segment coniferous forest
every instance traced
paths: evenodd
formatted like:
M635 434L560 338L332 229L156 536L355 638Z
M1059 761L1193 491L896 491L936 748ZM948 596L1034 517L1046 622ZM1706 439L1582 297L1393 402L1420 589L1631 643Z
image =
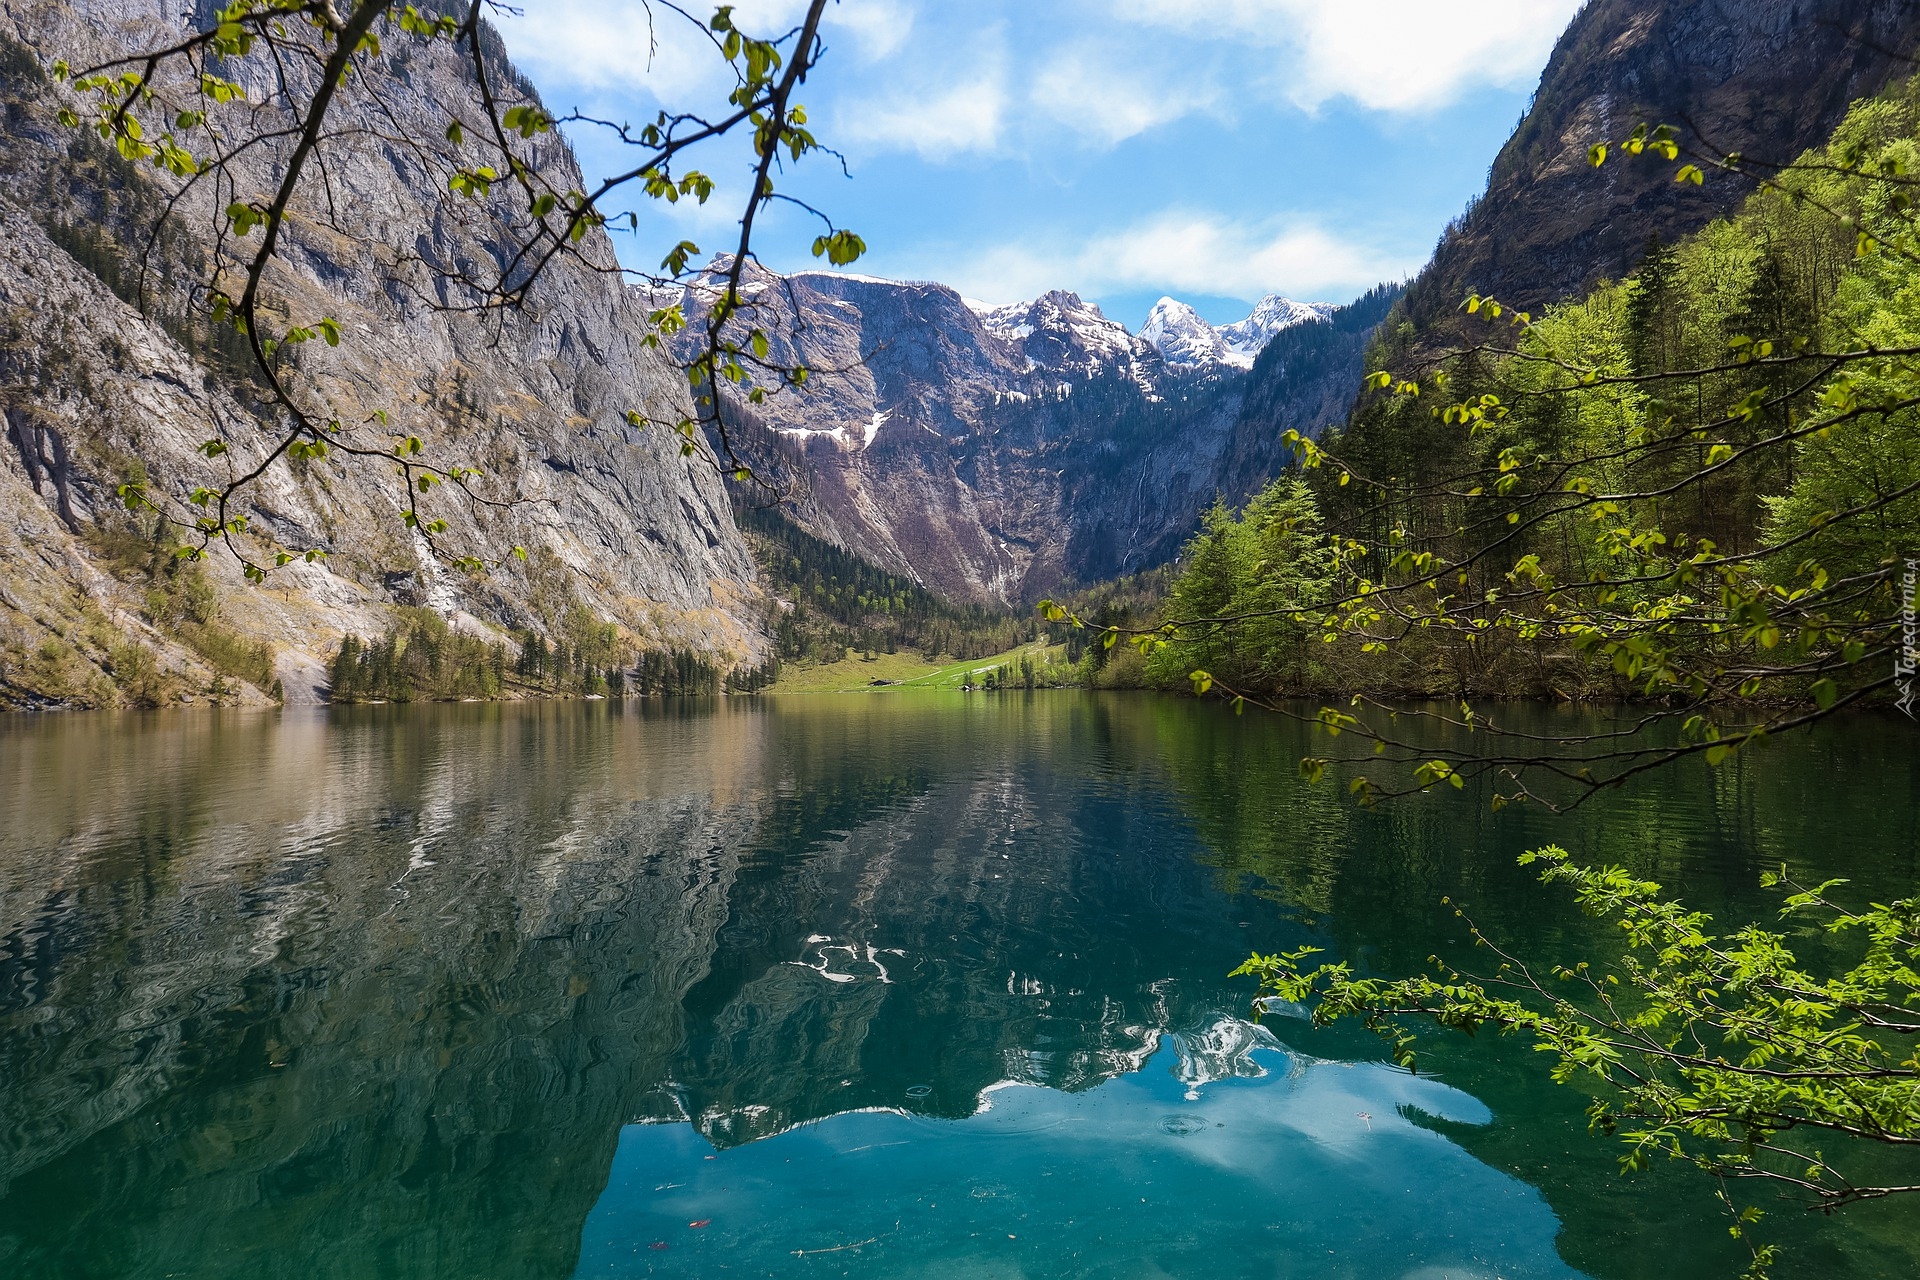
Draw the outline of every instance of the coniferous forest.
M885 571L847 551L810 534L777 511L748 508L735 513L767 575L775 603L770 617L781 661L833 661L852 650L894 653L906 648L934 658L968 659L1001 653L1036 637L1040 628L1032 616L1019 611L950 603L905 577Z

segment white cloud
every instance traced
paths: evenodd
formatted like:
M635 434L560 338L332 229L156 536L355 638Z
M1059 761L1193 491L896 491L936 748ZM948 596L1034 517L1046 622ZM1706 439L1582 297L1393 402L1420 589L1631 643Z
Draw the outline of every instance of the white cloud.
M1001 145L1008 98L1004 26L970 21L961 24L967 38L922 29L912 0L833 0L822 21L828 56L803 97L817 121L829 116L846 123L829 131L834 142L864 143L872 150L906 150L933 159L969 152L991 152ZM588 96L587 110L632 119L636 108L698 109L721 106L734 81L704 32L673 11L634 0L535 0L520 17L505 15L499 20L511 54L539 83ZM805 15L806 0L736 0L735 17L741 29L766 37L786 33ZM888 64L878 76L870 68Z
M1056 52L1040 67L1033 78L1027 101L1039 114L1109 148L1163 123L1212 109L1219 95L1206 78L1182 73L1172 65L1146 66L1105 40L1098 45L1085 44Z
M1018 47L1006 42L1004 6L931 10L917 24L909 11L890 9L871 21L890 41L878 68L890 84L916 87L863 98L848 114L851 140L875 149L911 150L928 159L987 152L1036 156L1065 142L1105 150L1158 126L1199 114L1230 119L1260 106L1289 105L1311 111L1339 98L1382 113L1409 113L1439 108L1485 86L1506 90L1530 85L1580 0L1057 0L1062 9L1048 21L1017 20ZM977 52L997 43L997 58Z
M871 151L909 151L928 159L981 154L1041 154L1062 144L1106 150L1161 125L1200 113L1230 118L1257 107L1287 104L1312 111L1337 98L1391 114L1440 108L1482 87L1529 86L1580 0L1062 0L1042 19L1011 0L977 0L965 6L926 5L919 0L835 0L825 14L829 54L804 100L845 123L833 135ZM717 103L731 85L728 73L701 31L677 14L636 0L534 0L523 17L500 18L511 51L540 83L632 108ZM787 31L804 13L806 0L739 0L736 16L745 29L772 35Z
M850 34L859 53L868 61L880 61L891 57L904 48L914 32L917 15L913 6L900 0L837 0L825 16L830 58L833 52L832 37L837 30Z
M541 81L560 81L589 90L646 93L657 103L685 106L691 96L718 91L723 97L733 80L704 31L678 13L637 0L534 0L519 17L503 11L495 15L514 59ZM836 0L823 15L823 36L835 53L836 36L845 33L854 51L868 61L892 57L902 49L914 30L915 12L909 0ZM805 0L734 0L735 22L749 34L773 39L790 31L806 13ZM686 11L703 19L707 8L693 3Z
M999 147L1006 104L1005 86L999 77L990 75L955 84L930 86L913 93L904 92L851 108L837 135L877 150L913 151L923 159L942 160L958 154L992 152Z
M1292 54L1266 76L1267 87L1310 110L1341 96L1375 110L1406 112L1435 108L1457 100L1477 84L1511 89L1531 82L1582 0L1112 0L1113 14L1124 21L1170 29L1197 40L1231 37Z
M1231 222L1209 213L1174 211L1052 251L1024 246L1002 248L973 259L920 266L923 273L948 282L964 294L999 304L1026 299L1053 288L1069 288L1086 295L1152 290L1256 300L1273 291L1301 300L1342 301L1377 282L1405 277L1421 262L1336 236L1311 221L1299 220L1257 226Z
M637 0L622 3L595 3L590 0L551 0L529 6L523 17L501 14L498 20L512 57L540 83L560 82L588 90L644 93L658 103L677 101L726 85L719 59L692 24L667 10L652 11Z
M883 92L835 105L827 132L836 140L863 145L867 151L911 151L928 160L940 160L962 154L998 152L1004 140L1010 105L1004 29L996 26L975 33L969 43L944 50L939 58L923 58L909 75L890 74Z

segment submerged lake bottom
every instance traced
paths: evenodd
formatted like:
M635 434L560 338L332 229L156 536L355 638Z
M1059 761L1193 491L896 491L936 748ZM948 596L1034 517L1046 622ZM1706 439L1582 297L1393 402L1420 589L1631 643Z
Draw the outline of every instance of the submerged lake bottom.
M1525 1044L1431 1038L1417 1076L1393 1066L1366 1032L1251 1014L1252 983L1227 975L1248 953L1314 945L1368 973L1412 973L1433 953L1471 961L1450 896L1501 944L1549 961L1604 956L1608 935L1515 864L1522 850L1558 842L1586 861L1623 862L1726 918L1768 915L1761 868L1850 877L1862 898L1909 895L1920 874L1920 752L1875 720L1847 721L1709 772L1688 765L1563 816L1491 806L1469 790L1357 810L1339 785L1307 786L1296 763L1318 746L1302 726L1175 699L1068 692L992 695L899 694L16 719L0 727L0 1272L16 1276L379 1276L1392 1277L1396 1280L1737 1275L1743 1264L1708 1185L1682 1166L1619 1178L1617 1145L1585 1133L1585 1095L1551 1084ZM1920 1230L1898 1210L1816 1222L1788 1206L1769 1212L1795 1275L1904 1276L1920 1272ZM1567 735L1597 722L1525 711Z

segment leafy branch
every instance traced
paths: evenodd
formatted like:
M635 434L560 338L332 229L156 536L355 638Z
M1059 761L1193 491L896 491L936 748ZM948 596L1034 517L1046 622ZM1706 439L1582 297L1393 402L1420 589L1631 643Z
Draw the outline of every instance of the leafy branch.
M1615 962L1554 964L1542 972L1498 945L1456 905L1475 946L1492 953L1492 971L1477 975L1430 956L1431 973L1397 979L1359 977L1348 962L1317 963L1318 948L1252 957L1234 973L1261 982L1256 1017L1272 1000L1306 1007L1316 1027L1355 1018L1386 1041L1396 1064L1417 1071L1417 1022L1474 1035L1484 1030L1521 1036L1552 1059L1551 1079L1591 1088L1590 1128L1624 1140L1623 1171L1646 1169L1655 1158L1686 1160L1720 1180L1756 1180L1783 1186L1820 1212L1920 1191L1920 1181L1867 1177L1853 1170L1873 1148L1892 1149L1908 1164L1920 1143L1920 898L1849 908L1831 896L1844 880L1802 887L1783 870L1763 877L1764 885L1785 891L1779 918L1799 933L1814 930L1855 953L1850 965L1821 974L1795 956L1787 933L1754 925L1719 935L1713 921L1618 867L1583 868L1555 845L1520 858L1542 867L1542 883L1566 889L1587 914L1616 924L1624 949ZM1763 1276L1778 1254L1771 1246L1754 1245L1754 1276ZM1737 1237L1760 1215L1735 1209Z

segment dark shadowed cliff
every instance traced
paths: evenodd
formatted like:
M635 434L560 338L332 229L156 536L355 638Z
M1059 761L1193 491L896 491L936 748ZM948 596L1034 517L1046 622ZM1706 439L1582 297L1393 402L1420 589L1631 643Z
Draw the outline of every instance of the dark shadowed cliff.
M1489 294L1527 310L1576 293L1601 278L1619 278L1638 262L1650 234L1672 241L1733 207L1751 191L1750 182L1715 173L1700 187L1675 183L1675 166L1649 155L1615 158L1596 170L1587 158L1590 145L1623 139L1640 122L1675 125L1683 148L1717 156L1739 153L1756 162L1785 162L1826 141L1852 101L1879 91L1894 74L1911 69L1910 55L1920 40L1920 4L1910 0L1593 0L1578 14L1553 51L1532 106L1492 166L1487 190L1443 236L1434 258L1408 291L1404 317L1424 329L1450 314L1470 292Z

